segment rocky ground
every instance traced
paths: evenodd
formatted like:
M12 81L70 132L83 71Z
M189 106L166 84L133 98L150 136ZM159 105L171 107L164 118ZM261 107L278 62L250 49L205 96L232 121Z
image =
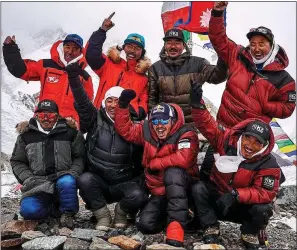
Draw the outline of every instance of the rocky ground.
M60 229L57 220L53 218L36 224L34 221L32 225L25 225L16 224L16 220L21 219L18 213L19 205L19 198L8 198L6 197L1 199L1 207L2 239L1 243L2 249L66 249L103 249L179 249L160 244L164 243L164 232L153 235L143 235L137 231L136 227L131 225L125 230L112 230L106 233L98 230L94 230L96 222L91 218L91 213L85 209L82 200L80 203L80 210L75 219L75 229L72 231L64 228ZM267 229L270 249L296 249L296 233L286 224L280 221L283 219L292 219L296 218L296 202L288 204L280 204L276 206L274 215ZM239 225L233 223L221 222L221 239L224 246L228 249L244 249L240 241ZM185 249L202 249L201 233L185 234ZM116 242L116 244L122 246L121 248L107 242L108 238L110 242L118 241L127 242L127 244ZM115 236L123 235L129 237L124 239ZM114 203L108 206L113 212ZM4 248L9 245L18 245L14 247ZM31 241L29 240L38 237Z

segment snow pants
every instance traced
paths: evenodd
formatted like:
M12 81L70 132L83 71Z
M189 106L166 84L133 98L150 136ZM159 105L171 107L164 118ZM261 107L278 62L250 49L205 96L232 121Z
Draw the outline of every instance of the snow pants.
M43 192L32 196L26 197L21 201L20 214L27 220L38 220L43 219L51 215L53 211L56 199L58 200L59 208L60 213L69 212L74 214L78 212L79 208L77 190L76 179L72 175L66 174L68 175L64 175L57 179L56 184L56 194L51 194Z
M86 204L86 208L92 211L95 211L103 207L107 204L115 202L120 202L120 206L123 211L130 214L136 213L147 203L148 199L148 195L145 187L141 185L141 181L136 178L130 181L121 183L114 185L110 185L99 176L91 172L85 172L80 176L78 181L79 185L80 195Z
M188 194L190 190L192 183L192 178L188 175L184 169L176 167L170 167L165 171L164 176L164 182L166 194L161 196L152 195L146 205L136 218L136 225L139 230L144 233L159 233L162 229L173 221L178 221L184 229L188 221L189 212L188 209Z
M218 225L218 219L224 221L229 221L241 224L241 232L245 234L257 234L259 230L264 228L268 223L269 219L273 213L273 208L272 204L243 204L237 203L232 206L228 211L227 216L222 216L218 211L216 204L217 199L221 196L217 191L215 185L210 182L199 181L192 188L192 194L196 207L197 217L203 230L211 226Z

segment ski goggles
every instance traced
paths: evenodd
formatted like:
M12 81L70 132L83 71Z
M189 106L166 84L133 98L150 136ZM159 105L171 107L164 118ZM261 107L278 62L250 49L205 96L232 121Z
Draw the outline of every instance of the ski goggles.
M48 120L52 122L53 121L55 121L58 115L56 113L52 113L51 111L51 113L45 112L38 112L37 115L39 119L44 120L47 118Z
M169 123L170 119L165 120L163 119L152 119L151 121L154 126L155 124L155 126L159 124L163 125L167 125Z
M252 28L251 27L250 32L259 32L265 34L272 34L271 30L267 28L261 27L259 28Z

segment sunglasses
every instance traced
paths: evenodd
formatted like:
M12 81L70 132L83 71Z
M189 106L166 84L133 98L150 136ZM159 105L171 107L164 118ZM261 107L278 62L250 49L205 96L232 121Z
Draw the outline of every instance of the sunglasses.
M163 125L167 125L169 123L170 119L165 120L163 119L154 119L150 121L153 123L151 124L156 125L160 124Z
M53 120L54 122L57 117L57 114L55 113L39 112L38 111L37 115L39 119L43 120L47 118L48 120L52 122Z
M250 32L260 32L264 34L271 34L271 30L266 28L252 28L251 27Z

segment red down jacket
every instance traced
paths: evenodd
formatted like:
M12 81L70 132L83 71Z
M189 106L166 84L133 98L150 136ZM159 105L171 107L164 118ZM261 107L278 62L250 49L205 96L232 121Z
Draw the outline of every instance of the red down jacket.
M220 173L214 163L211 174L210 180L217 185L218 190L221 194L226 193L235 188L239 194L239 202L248 204L263 203L269 203L274 199L279 189L280 181L281 171L274 157L270 153L274 146L274 138L272 130L270 128L270 138L269 145L265 151L261 155L257 156L252 159L241 162L236 173ZM206 109L192 109L192 114L195 125L199 130L207 139L217 152L221 155L237 155L237 142L248 123L256 119L248 119L229 129L224 130L224 128L219 125ZM273 181L273 187L268 189L263 187L263 184L266 178Z
M256 118L261 119L268 123L273 117L278 118L286 118L292 115L295 108L296 96L294 79L284 69L288 66L289 62L287 55L283 48L279 46L279 50L274 61L263 68L263 71L257 72L249 51L249 47L245 48L228 39L224 25L223 16L216 16L221 14L217 12L212 12L209 27L209 34L210 40L219 57L227 63L229 67L229 75L222 98L220 107L217 116L217 120L223 125L230 128L242 121L249 118Z
M176 111L177 115L177 119L175 123L172 127L169 135L167 139L163 141L159 141L155 132L152 127L151 123L146 120L139 123L134 123L131 121L128 109L122 109L118 107L116 108L115 119L115 127L118 133L126 140L144 146L144 150L142 164L144 166L145 170L146 183L151 193L155 195L161 195L165 194L165 189L163 181L164 174L164 170L169 167L179 167L187 170L190 175L194 177L198 177L197 154L198 156L199 144L197 131L192 125L185 125L184 115L180 107L174 104L170 104ZM190 142L190 147L178 149L178 143L188 139ZM160 170L155 174L151 174L147 169L151 167L155 170Z
M53 45L50 51L51 55L51 59L42 59L37 62L32 60L24 60L26 67L26 71L20 78L27 81L40 81L41 85L40 91L39 100L48 99L54 100L57 104L59 108L59 112L62 117L68 117L72 116L78 123L79 119L78 115L74 107L74 98L68 82L68 76L65 70L65 66L61 60L59 55L58 48L62 43L64 41L56 41ZM92 79L89 74L85 70L85 76L80 78L86 92L90 100L93 100L93 86ZM84 69L87 65L84 57L83 56L78 62L84 62Z

